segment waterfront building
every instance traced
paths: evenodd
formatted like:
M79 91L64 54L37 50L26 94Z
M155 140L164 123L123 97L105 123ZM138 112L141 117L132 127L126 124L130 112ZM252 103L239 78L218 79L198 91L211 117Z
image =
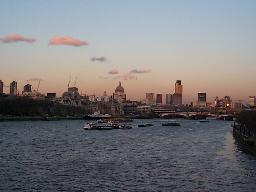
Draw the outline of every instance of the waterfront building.
M150 107L152 106L146 105L140 105L142 106L138 106L137 109L138 113L143 113L141 114L146 113L150 113L152 108Z
M177 80L175 84L175 92L172 96L172 104L174 105L181 106L182 104L182 99L183 85L181 84L181 80Z
M251 107L255 107L256 105L256 96L249 96L248 106Z
M68 91L63 93L62 95L62 99L61 103L68 105L76 106L80 106L81 104L81 99L80 99L81 97L78 91L78 88L76 87L68 87Z
M182 96L183 89L183 85L181 84L181 80L177 80L175 84L175 93L177 94L181 94Z
M119 82L119 84L116 88L114 93L113 94L113 99L119 103L122 103L126 101L126 95L124 91L124 89L121 84L121 82Z
M172 94L166 94L166 105L171 105L173 103L172 100Z
M242 111L243 109L243 105L241 101L236 101L238 102L233 102L232 105L232 109L234 112L238 112L238 113Z
M156 103L157 105L161 105L162 103L162 94L156 94Z
M32 85L28 84L27 84L24 86L23 93L26 92L32 92Z
M182 94L176 93L175 92L172 96L172 104L178 106L182 105Z
M2 80L0 80L0 94L3 94L5 92L3 90L4 84Z
M155 104L154 97L154 93L146 93L146 104L149 105L154 105Z
M200 92L198 93L198 97L197 106L200 107L206 107L207 102L206 104L206 98L207 94L204 92Z
M17 83L18 82L14 81L10 83L10 95L17 95L18 94Z

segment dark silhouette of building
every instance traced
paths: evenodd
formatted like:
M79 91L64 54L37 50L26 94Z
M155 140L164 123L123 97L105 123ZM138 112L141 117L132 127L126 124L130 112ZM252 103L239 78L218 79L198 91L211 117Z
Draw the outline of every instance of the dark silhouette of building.
M0 80L0 94L3 94L3 90L4 84L2 80Z
M23 92L32 92L32 86L30 84L26 84L24 87Z
M162 104L162 94L156 94L156 104Z
M17 87L17 83L18 82L14 81L10 83L10 95L17 95L18 92Z

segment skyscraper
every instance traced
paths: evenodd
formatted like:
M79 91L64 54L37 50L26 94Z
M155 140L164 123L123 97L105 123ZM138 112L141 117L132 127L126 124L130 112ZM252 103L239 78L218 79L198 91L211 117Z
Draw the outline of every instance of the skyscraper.
M30 84L26 84L24 87L23 92L32 92L32 86Z
M172 103L172 94L166 94L166 103L167 105L171 105Z
M149 105L153 105L155 103L154 100L154 93L146 93L146 104Z
M0 94L3 94L3 88L4 84L3 81L0 80Z
M181 80L177 80L175 84L175 93L177 94L181 94L182 96L183 86L182 84L181 86Z
M175 92L172 97L173 105L182 105L182 99L183 85L181 84L181 80L177 80L175 84Z
M198 106L203 107L207 106L206 105L206 96L207 94L203 92L199 92L198 95Z
M17 95L17 82L16 81L12 81L14 82L10 83L10 95Z
M156 104L162 104L162 94L156 94Z

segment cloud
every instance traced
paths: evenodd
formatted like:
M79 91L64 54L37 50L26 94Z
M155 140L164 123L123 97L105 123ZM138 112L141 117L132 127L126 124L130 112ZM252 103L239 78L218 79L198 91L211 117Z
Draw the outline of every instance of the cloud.
M106 62L107 60L107 58L105 57L92 57L91 60L93 62L98 62L96 61L101 62Z
M107 73L111 75L115 75L119 74L119 71L117 69L114 69L110 71Z
M42 79L38 78L31 78L27 81L42 81Z
M142 70L134 69L129 72L132 74L138 74L149 73L152 71L150 69L144 70Z
M4 37L0 37L0 41L2 41L4 43L10 43L21 42L32 43L36 41L36 39L32 38L28 38L23 36L19 34L14 33L9 35L8 35Z
M117 80L126 80L124 81L129 80L137 80L138 78L130 73L127 73L127 74L116 76L112 79Z
M55 37L51 37L53 38L49 40L49 45L63 45L76 46L76 47L88 45L89 44L85 41L80 40L72 38L73 37L66 36L60 37L62 36L53 36Z

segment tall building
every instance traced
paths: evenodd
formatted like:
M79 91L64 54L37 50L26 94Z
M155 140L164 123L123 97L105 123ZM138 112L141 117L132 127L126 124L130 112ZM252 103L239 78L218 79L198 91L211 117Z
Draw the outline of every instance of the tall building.
M146 93L146 104L149 105L153 105L155 103L154 100L154 93Z
M182 96L183 86L182 84L181 86L181 80L177 80L175 84L175 93L177 94L181 94Z
M171 105L173 103L172 100L172 94L166 94L166 103L167 105Z
M172 104L175 105L182 105L182 94L174 93L172 96Z
M12 81L14 82L10 83L10 95L17 95L17 82L16 81Z
M3 81L0 80L0 94L3 94L3 88L4 84Z
M24 87L23 92L32 92L32 86L30 84L26 84Z
M156 94L156 104L162 104L162 94Z
M181 80L177 80L175 84L175 92L172 97L173 105L182 105L182 99L183 85L181 84Z
M198 95L198 100L197 105L200 107L205 107L206 105L206 98L207 94L203 92L199 92Z
M121 84L121 82L119 82L119 84L116 88L114 93L113 94L113 99L119 103L122 103L126 101L126 95L124 91L124 89Z
M249 107L255 107L256 105L256 96L249 96L249 102L248 103Z

